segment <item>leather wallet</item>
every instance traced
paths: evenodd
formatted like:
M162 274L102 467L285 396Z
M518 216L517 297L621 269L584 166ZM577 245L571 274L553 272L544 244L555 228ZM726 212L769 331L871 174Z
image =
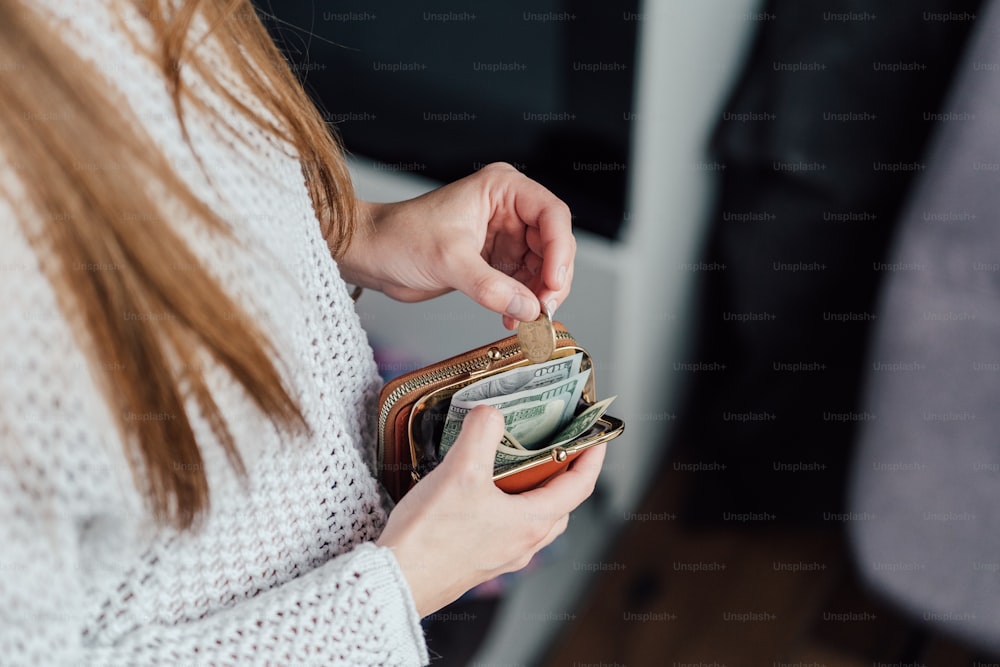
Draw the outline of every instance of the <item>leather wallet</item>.
M379 397L378 442L378 470L381 481L392 498L397 501L421 478L439 463L438 448L452 395L467 385L500 372L531 364L515 335L464 353L393 379L384 386ZM499 488L510 493L525 491L540 484L564 468L586 448L615 439L624 431L624 422L605 413L593 426L566 445L547 450L494 474L494 481ZM597 400L592 359L585 349L578 344L561 323L553 322L557 344L551 358L560 358L582 353L581 372L592 369L575 412L580 412Z

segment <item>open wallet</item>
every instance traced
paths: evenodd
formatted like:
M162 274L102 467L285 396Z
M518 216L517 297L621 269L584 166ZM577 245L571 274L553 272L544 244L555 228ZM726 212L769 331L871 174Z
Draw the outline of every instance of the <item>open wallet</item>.
M559 432L562 437L555 446L543 441L536 446L540 451L520 451L518 457L501 461L499 452L493 475L495 484L506 492L515 493L534 488L565 468L585 449L615 439L625 430L623 421L598 410L592 358L559 322L551 322L544 313L535 323L520 324L517 334L395 378L384 385L379 398L378 441L378 469L381 481L392 498L397 501L418 481L436 467L445 454L443 442L455 428L450 422L453 395L491 376L507 375L496 380L500 384L512 375L541 375L556 366L574 365L583 388L573 394L577 404L563 406L574 423L579 423L578 434L571 426ZM507 444L510 433L505 433L504 440L498 444L498 452ZM602 415L591 424L587 411ZM506 373L519 368L525 368L527 373ZM508 431L515 428L508 422Z

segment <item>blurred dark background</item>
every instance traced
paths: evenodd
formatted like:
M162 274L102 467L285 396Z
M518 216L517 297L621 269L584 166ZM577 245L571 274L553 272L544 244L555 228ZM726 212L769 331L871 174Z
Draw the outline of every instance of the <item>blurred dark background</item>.
M711 153L725 165L702 259L727 267L707 274L700 291L699 343L692 359L725 364L725 371L699 374L684 409L677 442L729 467L721 474L711 476L694 491L691 511L708 521L733 506L776 515L781 522L820 523L824 512L844 512L845 473L858 425L873 417L861 410L858 399L869 333L875 322L875 300L901 204L915 177L921 175L928 139L940 123L939 114L973 21L928 21L925 16L946 13L975 15L979 1L928 2L850 1L831 3L768 1L763 11L779 18L763 23L733 93L724 108L733 120L721 119L712 139ZM788 474L775 463L813 465L815 475ZM816 68L817 77L780 68L795 66ZM890 74L883 67L913 67ZM737 120L754 114L771 120Z
M303 74L329 120L338 126L349 151L444 182L456 180L495 160L510 162L567 201L576 214L577 227L610 238L617 237L626 207L626 175L632 123L627 113L632 104L637 22L620 20L623 13L637 13L638 0L610 3L593 0L521 0L499 3L476 0L428 4L424 3L347 0L319 5L313 2L257 2L272 17L268 27Z

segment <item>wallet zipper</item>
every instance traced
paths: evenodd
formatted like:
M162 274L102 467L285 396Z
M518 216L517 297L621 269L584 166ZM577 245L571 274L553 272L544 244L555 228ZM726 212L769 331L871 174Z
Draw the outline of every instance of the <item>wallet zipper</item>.
M516 343L505 348L499 348L499 354L486 355L415 377L403 383L391 392L381 407L378 423L378 463L381 467L384 460L385 428L388 417L395 403L409 392L448 377L472 371L504 360L520 352L520 345ZM555 331L557 340L573 339L568 331Z

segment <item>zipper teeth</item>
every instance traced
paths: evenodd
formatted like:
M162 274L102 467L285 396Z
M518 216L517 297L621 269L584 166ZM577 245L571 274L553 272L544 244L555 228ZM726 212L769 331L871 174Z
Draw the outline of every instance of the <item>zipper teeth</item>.
M380 411L378 423L378 445L377 460L380 465L384 462L385 428L389 413L396 402L407 393L413 390L432 383L445 377L458 373L463 373L482 366L488 361L501 361L517 353L520 349L520 343L515 343L505 348L500 348L500 356L495 360L491 360L486 355L437 370L417 377L402 384L392 391L383 404ZM556 339L571 339L569 332L556 331Z

